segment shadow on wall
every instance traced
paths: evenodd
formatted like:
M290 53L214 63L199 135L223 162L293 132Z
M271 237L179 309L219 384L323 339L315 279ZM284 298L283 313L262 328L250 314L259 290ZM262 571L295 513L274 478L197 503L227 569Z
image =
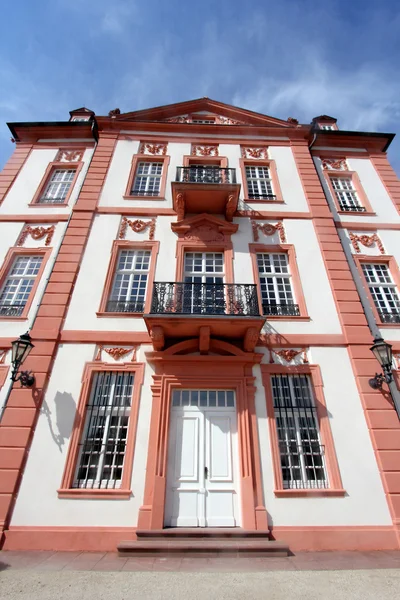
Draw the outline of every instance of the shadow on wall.
M55 424L55 429L53 423L52 414L46 401L43 401L42 408L42 413L46 416L48 423L51 435L61 453L66 440L70 437L76 413L76 404L71 394L66 392L57 392L54 399L56 413Z

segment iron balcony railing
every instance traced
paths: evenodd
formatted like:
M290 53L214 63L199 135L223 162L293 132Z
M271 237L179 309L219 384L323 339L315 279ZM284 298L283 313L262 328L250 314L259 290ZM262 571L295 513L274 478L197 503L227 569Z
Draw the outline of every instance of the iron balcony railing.
M394 311L390 312L390 311L382 309L378 311L379 315L380 318L383 323L400 323L400 311Z
M236 171L232 168L224 168L213 166L192 165L188 167L177 167L176 181L182 183L205 184L236 184Z
M140 300L135 301L113 300L108 300L106 307L106 312L127 313L143 313L145 304L144 300L140 301Z
M256 284L224 284L177 282L154 282L151 310L150 314L182 314L205 315L252 316L259 316L260 314L258 302Z
M249 192L248 194L248 198L251 199L262 199L274 201L276 200L276 195L273 194L263 193Z
M51 197L43 196L39 199L38 203L41 204L61 204L65 203L65 197Z
M366 208L364 206L354 205L350 205L339 202L339 206L341 211L348 212L366 212Z
M299 305L295 304L283 304L265 303L263 302L262 306L264 315L273 316L300 316Z
M7 317L17 317L21 316L22 313L25 306L25 304L22 305L0 304L0 316Z

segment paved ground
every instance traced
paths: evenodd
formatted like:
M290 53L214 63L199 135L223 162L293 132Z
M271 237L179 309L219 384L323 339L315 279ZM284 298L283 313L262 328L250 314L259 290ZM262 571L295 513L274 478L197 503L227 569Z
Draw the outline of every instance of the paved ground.
M246 559L206 558L141 558L135 559L120 558L112 553L44 552L0 552L0 600L146 600L193 600L258 599L279 600L315 599L374 600L393 600L400 597L400 552L386 552L302 553L286 558Z

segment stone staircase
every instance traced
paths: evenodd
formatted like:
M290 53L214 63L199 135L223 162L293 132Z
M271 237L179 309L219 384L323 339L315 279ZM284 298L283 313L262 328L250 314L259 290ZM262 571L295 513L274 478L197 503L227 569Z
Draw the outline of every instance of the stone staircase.
M119 556L146 557L172 556L177 557L214 557L218 556L229 557L280 557L289 555L289 549L286 544L271 540L269 532L265 531L251 531L238 528L172 528L157 530L136 530L137 540L121 541L117 547Z

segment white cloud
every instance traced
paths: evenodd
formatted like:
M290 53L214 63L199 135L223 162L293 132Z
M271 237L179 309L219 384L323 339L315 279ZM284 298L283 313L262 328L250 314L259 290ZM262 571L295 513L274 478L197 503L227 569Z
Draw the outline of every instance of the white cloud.
M400 83L383 70L381 66L365 64L349 73L315 56L312 60L304 62L302 70L294 72L291 77L280 78L273 75L262 77L251 90L235 93L234 103L256 111L265 112L284 117L293 116L308 123L313 117L323 113L336 117L340 122L340 127L344 129L355 129L371 131L380 130L400 117Z

